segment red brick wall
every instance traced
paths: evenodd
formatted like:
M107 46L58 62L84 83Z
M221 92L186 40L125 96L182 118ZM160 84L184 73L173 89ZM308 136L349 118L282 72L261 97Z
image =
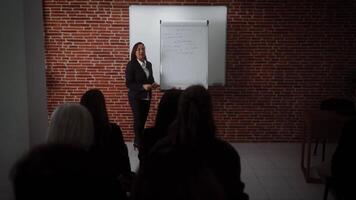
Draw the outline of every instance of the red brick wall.
M56 106L65 102L78 102L82 94L89 88L100 88L105 95L111 120L120 124L128 141L132 139L132 116L127 99L127 90L125 86L124 73L129 56L129 5L226 5L228 10L227 29L226 86L210 88L214 104L214 111L219 135L230 142L252 142L299 141L303 133L302 114L304 110L318 109L321 100L330 97L350 97L350 84L352 71L356 70L356 47L355 4L350 0L319 1L297 0L285 2L276 0L238 1L209 0L181 1L163 1L159 0L131 1L103 0L44 0L45 44L48 108L50 115ZM155 91L148 126L152 126L160 93Z

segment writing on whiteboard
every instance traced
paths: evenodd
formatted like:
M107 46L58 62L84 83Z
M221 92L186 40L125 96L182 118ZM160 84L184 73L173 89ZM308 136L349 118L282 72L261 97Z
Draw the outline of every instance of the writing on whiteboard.
M194 56L198 54L199 52L199 44L196 42L198 41L191 37L195 35L197 36L201 35L202 31L203 30L196 30L196 28L190 27L167 27L163 33L162 31L162 38L165 42L162 47L164 49L163 53L175 54L180 55L189 55Z

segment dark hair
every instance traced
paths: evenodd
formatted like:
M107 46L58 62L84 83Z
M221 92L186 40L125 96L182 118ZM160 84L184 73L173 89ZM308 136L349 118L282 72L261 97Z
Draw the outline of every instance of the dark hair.
M203 143L211 140L215 138L215 125L213 117L212 106L211 98L209 93L203 86L199 85L193 85L184 90L180 97L179 102L178 108L177 119L172 126L172 130L174 143L189 144L194 144Z
M136 54L137 49L140 44L145 45L141 42L137 42L133 47L131 53L131 60L136 60L137 59ZM144 58L146 61L147 59L146 54Z
M181 90L173 89L165 91L165 92L161 98L160 102L159 103L155 122L155 126L156 130L160 133L166 133L168 128L170 125L175 119L177 114L179 98L182 92Z
M87 108L91 114L93 119L95 134L95 138L94 145L101 145L105 143L105 139L107 135L110 131L110 124L107 112L105 100L103 93L98 89L91 89L86 92L85 92L81 98L80 104L81 104Z

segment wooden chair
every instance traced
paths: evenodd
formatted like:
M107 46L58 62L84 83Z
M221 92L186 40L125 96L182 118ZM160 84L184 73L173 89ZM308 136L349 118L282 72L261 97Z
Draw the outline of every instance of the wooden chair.
M343 126L348 118L333 111L316 110L318 111L309 111L305 112L304 116L305 128L303 140L302 144L301 167L305 178L307 182L316 183L322 183L322 180L320 178L311 176L311 155L312 157L311 146L313 142L320 141L337 141L337 140L341 134Z

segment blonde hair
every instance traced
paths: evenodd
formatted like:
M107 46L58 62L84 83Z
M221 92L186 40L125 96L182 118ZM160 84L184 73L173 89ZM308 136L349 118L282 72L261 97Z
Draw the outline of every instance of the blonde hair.
M67 103L56 108L51 117L50 126L49 124L47 143L54 143L67 144L84 148L89 149L92 145L94 141L94 130L93 121L91 115L87 109L83 106L79 104Z

